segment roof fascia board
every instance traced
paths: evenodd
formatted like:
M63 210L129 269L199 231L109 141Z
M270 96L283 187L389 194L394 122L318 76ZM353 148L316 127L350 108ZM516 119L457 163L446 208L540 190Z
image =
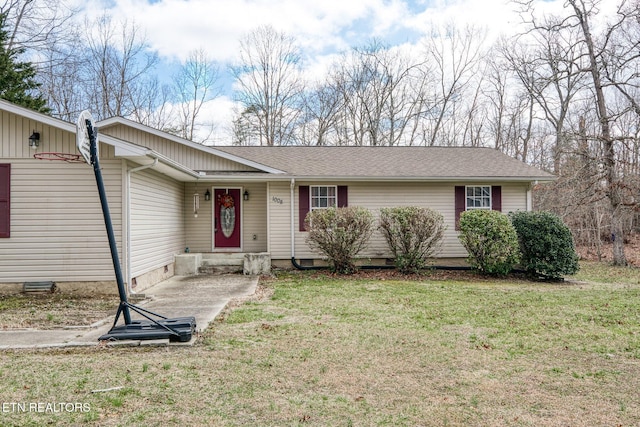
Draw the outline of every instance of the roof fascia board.
M196 143L159 130L126 119L121 117L114 117L103 120L95 124L99 127L107 127L119 124L137 129L138 130L149 133L162 138L170 140L179 144L185 145L191 148L209 153L225 159L239 163L268 173L277 174L282 174L286 172L273 168L269 167L260 163L218 150L212 147Z
M0 109L42 123L66 131L75 133L76 129L76 125L53 117L9 102L4 100L0 99Z
M272 175L268 176L261 176L241 175L201 175L200 179L204 181L223 181L227 182L240 181L289 181L294 178L297 181L332 182L338 181L343 182L410 182L449 183L453 182L458 183L487 183L510 182L520 183L543 182L550 182L556 180L557 177L540 176L524 177L439 177L435 178L429 177L359 177L337 176L328 177L326 176L304 176L284 175L276 176Z

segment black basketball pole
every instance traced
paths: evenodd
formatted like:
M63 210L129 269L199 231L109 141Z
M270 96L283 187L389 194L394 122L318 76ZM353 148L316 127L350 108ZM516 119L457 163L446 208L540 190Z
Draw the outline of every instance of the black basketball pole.
M127 325L131 324L131 318L119 258L109 209L98 157L96 132L93 128L92 124L90 120L85 120L90 143L90 157L93 167L97 185L103 214L110 247L113 264L119 292L120 302L114 324L118 319L120 314L123 313L125 324Z

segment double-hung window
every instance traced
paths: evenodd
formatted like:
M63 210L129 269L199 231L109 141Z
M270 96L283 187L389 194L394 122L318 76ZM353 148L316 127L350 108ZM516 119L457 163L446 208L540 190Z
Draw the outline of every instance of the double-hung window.
M479 209L492 209L491 190L491 186L466 186L466 210Z
M310 210L323 209L337 206L337 186L310 186Z

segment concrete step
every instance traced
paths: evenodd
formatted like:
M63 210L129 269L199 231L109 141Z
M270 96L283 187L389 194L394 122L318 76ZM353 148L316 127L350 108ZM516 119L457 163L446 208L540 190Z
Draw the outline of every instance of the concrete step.
M214 266L208 265L210 266L202 266L198 268L198 273L202 275L217 275L233 273L242 273L243 269L242 265L220 265Z
M242 266L244 262L244 253L207 253L202 255L202 259L201 264L203 267L214 266Z

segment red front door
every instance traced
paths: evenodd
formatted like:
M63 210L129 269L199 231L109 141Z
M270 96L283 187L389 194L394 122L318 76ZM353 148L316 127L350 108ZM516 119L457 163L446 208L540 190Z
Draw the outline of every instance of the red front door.
M239 189L214 189L214 246L216 249L225 248L235 248L239 249L241 245L240 214L241 193Z

